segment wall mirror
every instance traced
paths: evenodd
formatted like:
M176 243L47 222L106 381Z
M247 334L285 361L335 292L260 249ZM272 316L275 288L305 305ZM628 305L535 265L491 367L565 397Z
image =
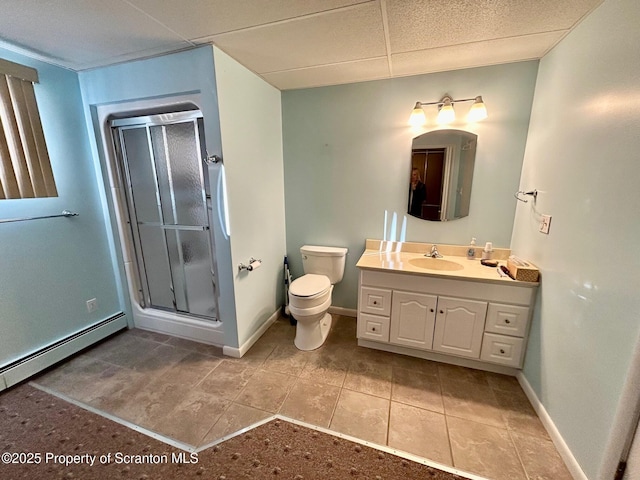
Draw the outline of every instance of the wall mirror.
M432 221L446 221L464 217L469 214L471 191L476 151L477 135L464 131L447 129L429 132L414 138L412 143L410 180L408 204L408 213L413 216Z

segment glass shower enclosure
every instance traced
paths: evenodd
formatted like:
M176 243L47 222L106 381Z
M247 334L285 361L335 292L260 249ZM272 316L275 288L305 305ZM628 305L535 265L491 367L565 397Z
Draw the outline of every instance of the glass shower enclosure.
M209 218L210 192L208 178L203 171L205 146L202 114L198 111L190 111L113 120L111 124L120 173L124 183L139 280L141 306L175 312L213 321L217 321L216 281L212 239L210 233Z

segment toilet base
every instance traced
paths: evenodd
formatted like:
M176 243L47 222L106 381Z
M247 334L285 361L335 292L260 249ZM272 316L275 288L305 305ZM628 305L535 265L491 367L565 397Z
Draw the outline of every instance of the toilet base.
M295 346L300 350L307 351L314 350L322 346L328 335L332 324L332 318L331 314L327 313L318 321L307 322L298 320L296 327L296 334L294 342Z

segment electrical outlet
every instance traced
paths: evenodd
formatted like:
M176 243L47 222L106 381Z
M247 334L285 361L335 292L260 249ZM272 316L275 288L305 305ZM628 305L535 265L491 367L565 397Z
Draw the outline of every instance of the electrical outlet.
M549 215L542 215L541 218L539 229L540 232L545 234L549 234L550 225L552 217Z
M86 301L86 305L88 313L92 313L96 311L97 307L97 300L96 298L92 298L92 299Z

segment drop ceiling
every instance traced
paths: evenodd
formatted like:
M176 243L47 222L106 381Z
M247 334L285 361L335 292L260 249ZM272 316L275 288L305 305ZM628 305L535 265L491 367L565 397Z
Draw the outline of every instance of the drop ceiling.
M586 16L600 4L600 0L0 0L0 45L73 70L78 71L164 54L212 43L280 90L348 83L528 60L541 58Z

